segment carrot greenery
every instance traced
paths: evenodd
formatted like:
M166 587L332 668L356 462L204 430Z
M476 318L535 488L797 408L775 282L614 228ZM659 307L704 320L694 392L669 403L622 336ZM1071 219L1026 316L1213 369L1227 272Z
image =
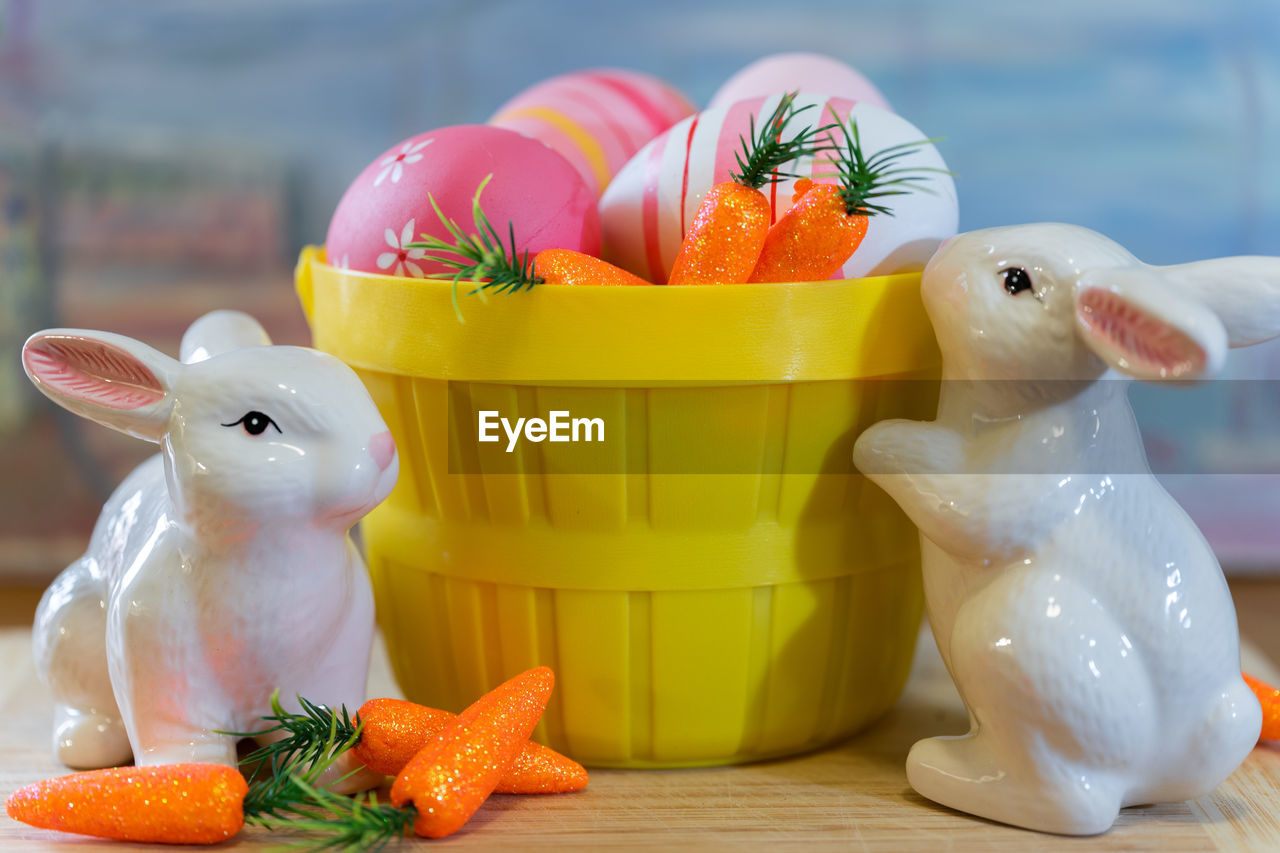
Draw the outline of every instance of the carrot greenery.
M739 136L741 148L734 156L739 170L729 172L731 181L742 186L758 189L787 177L796 178L800 175L779 170L789 162L821 153L829 146L814 144L817 137L835 128L835 124L818 127L805 126L789 139L782 139L783 134L798 115L812 108L812 104L796 108L794 102L798 92L790 92L783 96L761 128L757 131L754 115L749 118L749 138Z
M831 149L838 151L834 184L819 184L805 178L796 182L797 199L791 208L769 228L755 266L747 280L751 282L818 281L832 277L858 249L866 235L869 218L876 215L893 216L887 199L916 191L928 192L930 188L920 185L934 173L947 173L944 169L907 165L904 159L938 140L926 139L893 145L866 156L856 120L851 120L845 129L843 149L832 140Z
M291 714L282 708L276 690L271 697L272 713L262 719L275 725L255 733L230 733L240 736L260 736L282 732L288 734L248 755L241 761L242 766L252 766L248 790L244 799L244 820L267 828L317 833L323 838L299 844L314 850L357 850L376 849L394 836L387 835L394 816L381 815L374 802L366 802L334 793L318 784L320 777L345 753L353 748L361 736L361 726L353 723L344 706L338 713L298 696L303 714ZM347 821L318 821L317 815L345 806ZM264 767L271 771L263 777Z
M451 267L456 272L430 274L428 278L453 280L452 302L458 320L464 323L457 297L458 286L464 280L478 285L470 292L484 297L485 291L516 293L544 282L534 274L529 252L518 253L513 223L508 223L508 247L504 246L502 237L483 211L480 202L481 194L493 175L488 175L481 181L473 199L472 212L476 233L468 234L455 222L444 214L433 196L429 200L440 222L452 237L453 243L426 233L418 241L406 244L406 248L421 248L434 253L423 258Z
M506 242L484 212L480 202L481 194L491 178L491 173L481 181L473 199L472 212L475 234L468 234L455 222L444 214L432 196L429 200L439 220L452 238L453 242L425 233L419 241L406 244L407 248L421 248L433 253L422 258L447 266L455 271L428 274L427 278L453 281L452 302L458 321L464 322L457 297L459 284L465 280L476 285L470 293L485 297L486 292L515 293L544 284L585 285L649 285L647 281L591 255L573 250L554 248L544 249L531 259L529 250L519 251L513 224L509 222Z
M244 801L245 820L271 830L281 829L320 837L301 840L294 846L310 850L377 850L396 838L405 835L415 815L379 803L373 793L351 797L337 794L318 784L319 778L342 754L352 749L362 736L362 724L353 722L345 706L336 711L298 696L302 714L289 713L281 705L277 690L271 697L272 713L261 719L275 724L253 733L226 733L242 737L258 737L280 733L282 737L245 756L240 763L250 771L250 783Z
M312 850L378 851L392 841L407 835L417 816L416 811L410 808L399 808L379 801L373 792L352 797L338 794L321 787L316 787L299 776L289 774L281 784L288 795L287 801L269 817L258 817L255 822L268 828L311 834L321 837L298 844Z
M875 200L922 190L919 183L927 180L930 173L952 174L945 169L904 165L900 162L925 146L939 143L939 138L923 139L889 146L869 156L865 156L856 120L850 120L848 128L844 130L845 143L836 162L839 193L847 215L893 215L891 207Z
M302 697L296 697L304 713L298 714L287 712L280 703L278 689L270 698L271 714L261 718L275 725L255 732L219 732L227 735L243 738L258 738L283 732L279 739L265 745L241 759L241 765L250 768L250 783L257 781L265 769L274 777L280 776L285 767L311 767L324 762L328 765L341 753L352 747L360 738L360 726L352 720L344 706L337 712Z

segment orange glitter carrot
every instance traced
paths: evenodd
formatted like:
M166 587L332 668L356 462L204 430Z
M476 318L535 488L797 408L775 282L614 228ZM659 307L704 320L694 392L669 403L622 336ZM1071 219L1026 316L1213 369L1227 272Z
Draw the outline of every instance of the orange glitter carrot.
M350 748L356 759L374 772L395 777L422 747L455 719L455 714L399 699L380 698L367 701L353 718L344 706L337 711L298 696L301 713L285 712L276 693L271 696L272 713L262 719L275 724L257 732L227 732L237 736L271 740L240 762L251 774L251 784L263 774L281 775L274 768L312 765L328 755ZM583 788L589 780L586 771L579 763L530 740L497 787L499 793L537 794L574 792Z
M423 837L440 838L451 834L461 827L490 795L522 749L544 711L554 684L554 675L549 668L539 667L518 675L483 696L451 722L409 762L396 779L390 791L392 805L399 807L411 802L416 809L415 832Z
M760 188L792 174L777 171L785 164L801 157L812 156L823 149L812 144L816 135L830 128L806 127L791 140L782 141L782 134L796 115L809 107L794 109L795 92L783 97L758 134L753 117L751 124L751 140L742 137L742 151L737 156L738 171L730 173L730 180L715 185L702 200L675 259L667 285L738 283L747 281L757 264L770 227L772 207Z
M534 275L541 283L554 285L651 286L650 282L597 257L573 250L552 248L543 250L535 256L533 264Z
M397 775L422 748L456 718L454 714L404 700L381 698L367 701L359 710L357 718L364 725L353 751L364 764L376 772L391 776ZM521 751L494 788L496 793L521 794L562 793L580 790L588 783L588 774L582 765L545 746L532 741L526 741Z
M236 834L244 824L243 801L248 789L245 780L236 769L219 764L187 763L144 767L122 767L88 771L40 781L20 789L7 798L7 813L11 818L41 828L119 840L147 843L204 844L218 843Z
M1263 719L1260 740L1280 740L1280 690L1265 683L1245 673L1241 674L1258 699L1262 707Z
M796 182L797 201L769 231L756 266L749 278L749 282L819 281L828 279L841 268L865 237L868 221L865 215L846 215L846 207L838 187L828 184L815 184L807 179Z
M845 148L837 159L838 184L818 184L803 180L796 183L796 202L769 230L755 267L749 278L750 282L826 281L841 268L863 242L871 215L892 215L891 209L876 199L907 193L933 169L902 167L899 160L934 140L924 140L887 147L868 158L862 152L856 121L852 121L845 135Z
M771 207L767 197L757 188L730 181L718 184L709 191L699 206L674 262L667 285L717 284L745 282L756 265L770 227Z

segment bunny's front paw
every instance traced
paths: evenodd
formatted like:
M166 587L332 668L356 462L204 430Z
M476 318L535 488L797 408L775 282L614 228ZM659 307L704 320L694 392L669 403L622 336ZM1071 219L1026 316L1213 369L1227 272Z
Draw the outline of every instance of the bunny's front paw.
M959 437L951 430L934 423L895 419L876 423L863 432L856 441L853 455L855 468L874 479L887 475L952 473L958 471L962 458Z

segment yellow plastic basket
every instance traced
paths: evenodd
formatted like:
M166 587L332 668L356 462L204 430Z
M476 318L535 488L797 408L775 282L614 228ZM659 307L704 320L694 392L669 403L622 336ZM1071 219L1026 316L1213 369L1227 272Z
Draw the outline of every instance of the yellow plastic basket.
M919 274L831 282L670 288L542 287L512 296L460 296L465 324L456 318L448 284L346 271L326 265L322 249L307 248L299 260L295 281L318 347L350 363L364 380L397 440L402 468L397 489L362 525L379 614L397 678L409 699L455 711L519 670L545 663L558 673L556 692L535 736L557 749L594 766L649 767L734 763L810 750L847 736L886 711L898 698L909 669L922 606L915 530L888 498L852 470L851 447L860 429L884 417L930 417L936 398L936 383L862 381L873 378L936 378L940 358L919 295ZM528 444L486 468L459 436L480 407L512 416L542 416L555 409L600 413L621 438L599 448L601 473L569 473L560 454L590 452L577 445Z

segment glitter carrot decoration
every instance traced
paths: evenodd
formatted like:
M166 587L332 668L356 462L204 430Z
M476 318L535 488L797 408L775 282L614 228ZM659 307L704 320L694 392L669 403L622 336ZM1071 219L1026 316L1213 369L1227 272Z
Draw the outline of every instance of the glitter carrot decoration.
M541 666L512 679L487 694L457 716L451 716L402 769L392 788L390 803L379 803L373 793L347 798L314 786L311 779L301 779L291 774L273 774L269 790L284 804L257 821L271 827L326 836L326 848L376 850L412 830L425 837L443 837L459 829L489 796L528 743L528 738L541 715L555 680L550 670ZM304 715L275 714L280 725L271 731L290 732L279 743L292 742L268 757L273 766L285 755L310 754L313 724L335 731L350 723L343 711L343 723L320 707L304 701ZM441 712L419 706L409 715L399 700L375 700L376 705L367 704L358 715L357 732L372 720L384 715L395 719L377 724L380 729L403 725L415 728L424 720L436 721ZM383 733L396 752L402 746L400 734L388 730ZM259 750L258 757L263 758L274 744ZM379 752L383 745L370 743Z
M318 781L337 759L360 742L365 721L361 714L353 724L344 708L339 714L302 699L303 714L287 714L272 696L274 728L253 734L280 734L279 739L244 759L258 766L247 784L239 770L215 763L115 768L72 774L27 786L8 797L9 817L42 828L143 843L211 844L234 836L248 820L272 829L322 835L321 849L377 850L413 829L422 836L442 837L459 829L519 761L525 768L520 782L509 786L512 793L577 790L587 783L582 766L527 740L546 706L554 681L553 672L542 666L509 680L456 716L398 700L372 700L361 709L380 733L364 745L381 760L392 761L410 745L426 742L395 780L392 804L379 803L373 792L348 798L319 786Z
M509 680L448 721L405 766L391 789L392 803L379 803L373 794L347 798L312 786L309 781L286 775L279 784L282 789L302 792L309 802L299 806L296 797L281 797L287 803L273 814L274 820L258 820L266 825L327 836L325 848L375 850L412 830L425 837L444 837L460 828L486 799L522 749L544 709L555 679L551 671L543 666ZM311 739L304 733L292 735L305 750Z
M392 776L398 775L417 752L456 718L454 714L403 700L383 698L370 700L363 705L357 715L363 726L363 735L353 748L357 757L373 771ZM588 783L588 774L582 765L545 746L527 740L512 764L503 775L494 789L496 793L519 794L563 793L581 790Z
M276 724L259 732L235 734L246 736L279 735L278 739L246 757L241 765L265 768L301 761L308 764L318 745L333 737L352 744L352 752L358 760L374 772L389 776L396 776L417 752L456 718L455 714L399 699L379 698L368 700L352 718L344 708L337 712L303 698L299 699L303 713L287 713L273 695L271 715L263 718ZM574 792L587 786L588 774L582 765L541 744L528 740L511 766L499 781L494 792L508 794L537 794Z
M549 668L539 667L518 675L483 696L448 725L413 758L396 779L391 789L391 803L397 807L412 803L416 811L415 832L423 837L440 838L452 834L464 824L494 790L499 780L516 758L542 715L554 684L554 675Z
M243 800L249 788L237 769L219 764L189 763L140 767L118 767L76 773L31 784L13 793L7 800L7 814L12 818L36 827L103 838L144 843L213 844L234 836L244 824Z
M903 166L901 160L934 140L923 140L890 146L868 157L863 152L856 121L852 121L845 133L845 146L836 159L837 184L823 184L804 179L796 183L797 201L768 231L756 265L748 279L753 282L822 281L836 273L854 253L866 235L869 216L893 214L885 199L920 189L917 184L941 169Z
M1259 700L1263 714L1263 719L1260 740L1280 740L1280 690L1265 683L1247 674L1243 674L1243 678Z
M358 729L340 738L337 725L330 724L324 736L310 739L305 750L276 755L268 778L246 781L237 768L211 763L187 763L92 770L49 779L26 786L8 797L7 812L10 817L37 827L118 840L149 843L206 844L220 842L236 834L247 820L269 823L269 818L284 813L306 813L315 805L310 788L354 742Z
M534 257L533 274L545 284L619 286L651 285L652 283L603 260L594 256L573 250L552 248L543 250Z
M795 117L809 107L794 108L796 92L784 96L757 133L754 116L750 125L750 140L741 136L742 150L736 154L738 170L730 172L730 180L716 184L702 200L685 236L668 279L668 285L739 283L747 281L758 260L772 221L772 208L761 188L784 177L799 177L779 170L790 161L815 155L825 148L814 144L815 138L830 127L806 127L789 140L781 137Z

